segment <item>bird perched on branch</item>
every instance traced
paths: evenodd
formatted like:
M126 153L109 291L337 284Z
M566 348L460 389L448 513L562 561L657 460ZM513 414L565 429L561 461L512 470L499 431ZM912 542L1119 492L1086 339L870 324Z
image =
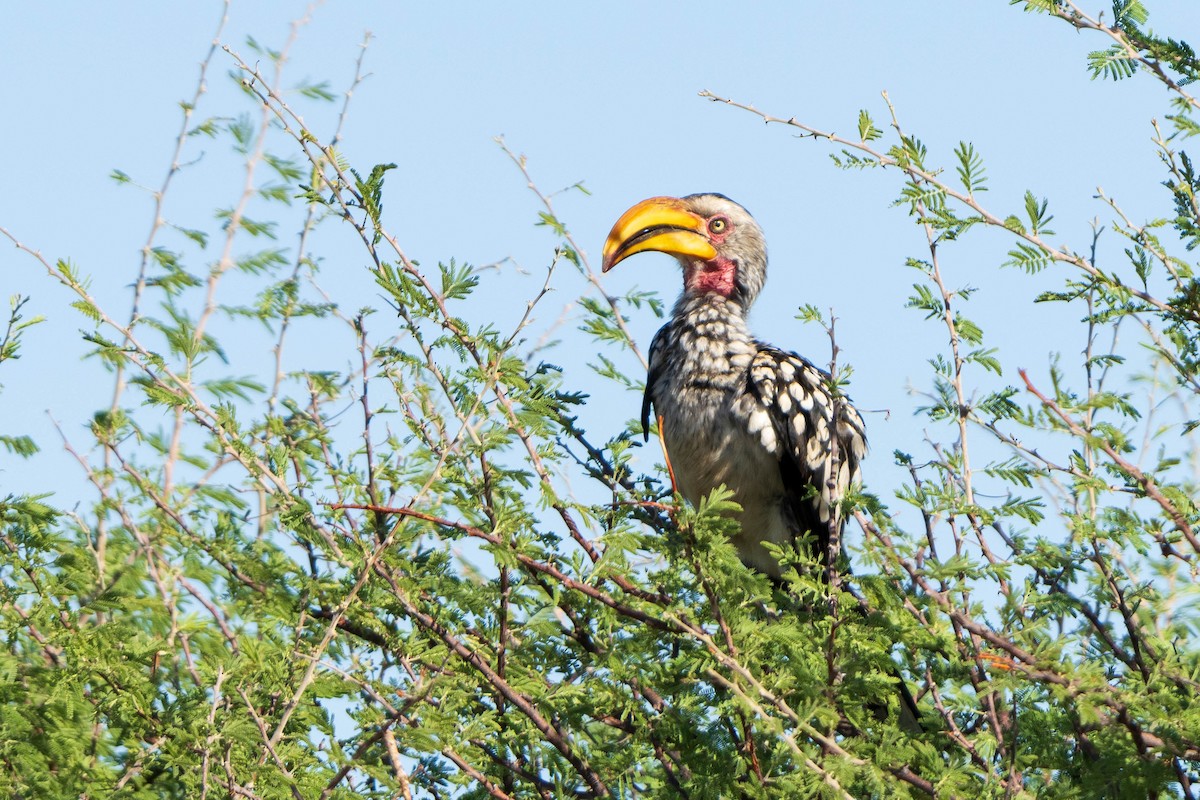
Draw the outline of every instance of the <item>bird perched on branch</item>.
M653 338L641 419L647 437L651 408L656 415L677 490L693 505L723 483L741 506L740 530L733 542L743 563L779 582L782 566L764 545L809 546L827 568L838 568L841 526L840 501L851 486L860 482L860 462L867 448L862 418L848 401L833 390L830 376L802 357L761 342L751 335L745 317L766 281L767 254L763 231L743 207L721 194L709 193L682 197L652 197L633 206L614 225L603 247L603 269L605 273L633 254L654 250L675 256L683 269L683 290L670 319ZM908 732L920 732L916 704L901 679L899 723Z
M733 542L744 564L779 580L783 570L763 544L794 545L806 542L827 565L831 532L840 531L839 500L860 478L859 464L867 449L862 418L846 399L831 391L830 376L802 357L760 342L751 335L745 318L766 280L767 254L763 231L744 208L723 195L712 193L682 197L654 197L638 203L623 214L610 232L602 252L605 273L633 254L654 250L675 256L682 267L684 288L669 322L658 331L651 344L642 420L647 436L651 407L660 420L660 431L680 494L694 504L722 483L734 492L734 500L741 505L741 532Z

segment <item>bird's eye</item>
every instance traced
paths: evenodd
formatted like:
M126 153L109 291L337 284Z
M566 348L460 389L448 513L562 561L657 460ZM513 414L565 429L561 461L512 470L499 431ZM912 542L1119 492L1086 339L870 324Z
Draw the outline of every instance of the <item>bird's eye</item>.
M714 234L721 234L726 232L729 226L728 220L723 217L715 217L709 221L708 226L709 231Z

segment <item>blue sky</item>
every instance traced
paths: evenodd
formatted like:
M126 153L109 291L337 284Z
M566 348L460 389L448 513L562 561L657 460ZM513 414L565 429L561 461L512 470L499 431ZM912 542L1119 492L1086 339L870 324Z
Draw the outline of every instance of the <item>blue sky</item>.
M1093 196L1100 185L1138 220L1167 213L1167 198L1158 181L1149 119L1167 114L1165 94L1141 77L1115 84L1089 80L1084 58L1107 43L998 0L950 4L941 2L608 4L324 3L300 33L284 83L327 79L336 92L348 87L365 30L374 34L344 134L343 152L360 170L391 161L385 218L411 256L429 265L452 258L477 265L510 260L489 282L489 303L519 311L549 258L555 239L534 224L539 206L493 138L526 155L540 189L550 192L582 180L591 192L556 196L559 214L595 262L608 227L626 207L647 196L718 190L747 205L766 230L771 253L771 279L751 323L762 338L826 361L822 332L794 320L800 304L836 310L842 358L855 364L853 395L861 408L890 410L867 418L874 451L866 476L886 485L892 449L917 449L925 424L911 413L922 402L908 390L929 385L926 358L945 342L945 331L904 306L916 274L902 266L907 256L927 256L923 235L891 201L899 188L893 175L840 172L830 163L830 148L696 95L702 88L828 130L851 134L860 108L886 121L880 90L887 90L907 130L926 141L935 162L949 166L958 140L973 141L989 172L988 207L1004 214L1018 212L1026 188L1049 200L1058 241L1086 250L1093 217L1110 217ZM152 211L147 197L108 178L114 168L156 187L168 166L182 98L189 97L222 8L218 2L68 3L8 7L0 37L0 99L7 191L0 195L0 226L49 257L72 259L113 309L124 309ZM65 472L51 416L77 437L93 411L107 405L110 389L79 391L96 377L81 366L83 321L66 308L67 297L29 257L6 245L0 248L0 293L31 295L28 311L51 319L28 334L22 359L0 370L0 431L33 433L45 451L27 468L0 454L0 492L41 489ZM1062 273L1027 276L999 269L1009 243L993 232L942 253L949 282L982 289L969 308L1007 364L1043 377L1055 352L1074 364L1084 343L1073 312L1029 303L1040 291L1061 286ZM182 224L230 203L239 186L234 169L207 152L170 195L166 214ZM248 57L246 35L278 48L304 4L234 0L222 40ZM604 278L616 293L636 285L674 298L680 278L666 257L642 256ZM592 426L613 432L637 412L638 401L590 378L581 366L567 378L611 402L593 413ZM354 250L345 263L325 264L346 308L381 304ZM1200 14L1191 0L1150 1L1151 27L1190 40L1200 34ZM240 110L226 55L217 53L200 116ZM658 321L642 313L631 324L645 348ZM244 372L263 368L265 354L230 353ZM306 117L317 132L331 130L335 106ZM569 284L544 315L571 315ZM568 338L556 360L569 362L582 342ZM346 351L311 354L337 368Z

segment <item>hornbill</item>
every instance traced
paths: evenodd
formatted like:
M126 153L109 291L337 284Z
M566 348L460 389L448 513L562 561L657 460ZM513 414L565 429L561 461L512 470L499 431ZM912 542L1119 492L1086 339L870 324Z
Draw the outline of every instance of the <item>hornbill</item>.
M830 390L830 376L804 358L754 339L745 318L766 280L767 254L763 231L742 206L721 194L705 193L681 197L653 197L632 206L614 225L603 247L603 269L605 273L633 254L654 250L675 256L683 270L683 288L670 320L652 339L641 421L647 437L651 407L660 421L660 432L679 492L694 505L721 483L731 490L740 508L740 533L732 540L744 564L780 582L783 569L764 544L809 546L827 566L831 525L840 526L838 504L850 486L860 482L860 462L867 448L862 417L846 399ZM902 721L916 709L903 686Z
M763 544L795 545L809 538L817 556L826 559L830 519L849 486L860 481L859 464L867 449L862 418L849 402L829 390L829 376L803 357L760 342L750 334L745 317L766 282L767 256L763 232L748 211L721 194L696 194L681 198L654 197L634 205L617 222L605 242L603 268L607 272L627 257L647 250L673 254L682 265L684 287L670 321L653 337L642 414L643 429L648 433L651 408L662 419L660 431L681 494L693 504L723 483L741 506L741 532L734 542L743 563L778 580L782 569ZM838 473L830 480L834 435L838 444Z

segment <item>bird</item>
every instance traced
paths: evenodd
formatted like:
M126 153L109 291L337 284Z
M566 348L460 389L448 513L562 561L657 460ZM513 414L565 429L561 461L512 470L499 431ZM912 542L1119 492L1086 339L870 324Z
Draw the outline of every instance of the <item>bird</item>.
M677 492L694 506L721 484L731 491L739 507L740 530L731 540L743 564L782 585L785 570L768 546L806 548L826 568L841 569L839 552L830 554L832 534L842 531L841 502L851 488L861 483L861 463L868 449L863 418L846 397L834 389L830 374L801 356L760 341L748 330L747 315L766 284L768 258L765 235L747 209L720 193L700 193L681 197L657 196L638 202L620 216L604 243L602 270L606 273L635 254L654 251L673 255L683 270L683 289L670 318L652 338L641 417L644 436L649 437L651 413L656 417ZM894 669L901 696L899 722L909 732L921 731L915 700Z
M717 486L726 485L739 505L741 530L732 541L743 563L779 582L784 568L765 545L808 547L826 565L832 524L840 524L839 502L852 486L861 483L861 463L867 448L863 418L846 398L832 389L830 375L805 358L755 339L749 329L746 316L766 284L767 252L763 231L747 209L719 193L703 193L680 197L654 196L631 207L616 221L604 245L602 271L607 272L634 254L653 251L674 255L683 269L683 289L671 317L652 339L642 412L642 428L647 438L653 410L680 495L695 506Z

